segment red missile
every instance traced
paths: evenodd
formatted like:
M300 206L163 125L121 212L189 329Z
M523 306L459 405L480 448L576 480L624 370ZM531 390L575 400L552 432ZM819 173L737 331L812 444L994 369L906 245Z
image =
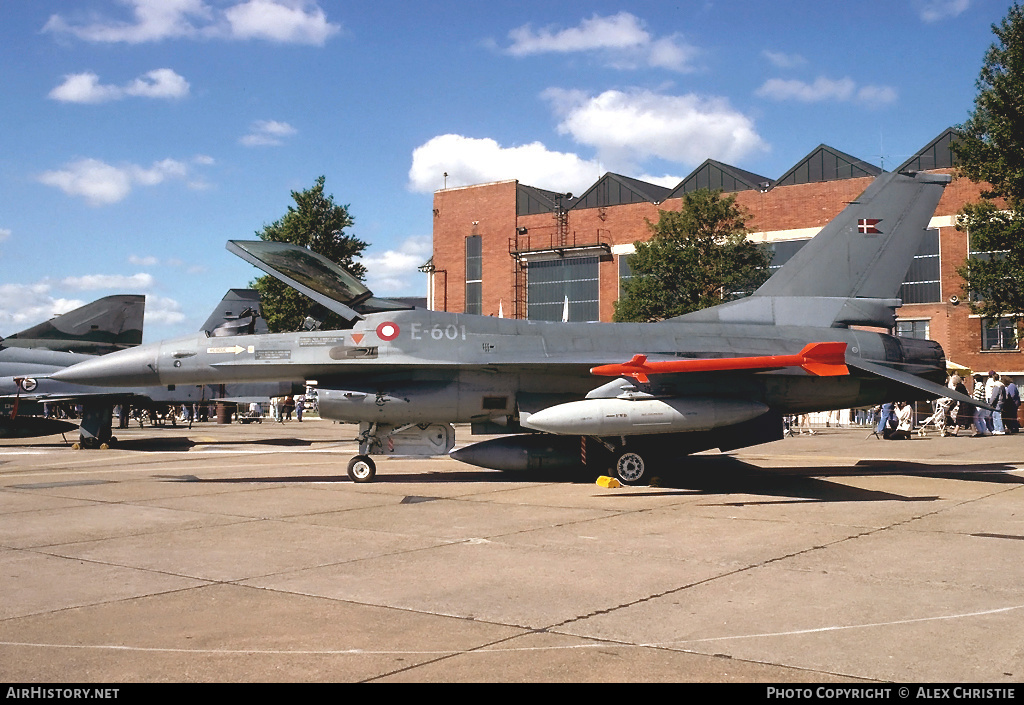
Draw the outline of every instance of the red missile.
M635 355L629 362L599 366L591 369L593 375L631 377L641 383L647 383L649 374L659 374L735 370L755 370L797 366L816 376L837 376L850 374L845 363L846 342L820 342L808 344L796 355L780 355L709 359L679 360L648 362L646 355Z

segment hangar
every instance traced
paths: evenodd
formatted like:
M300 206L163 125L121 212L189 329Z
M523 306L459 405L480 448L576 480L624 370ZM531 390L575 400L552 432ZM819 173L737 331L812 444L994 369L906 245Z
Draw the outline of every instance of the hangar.
M749 212L750 239L769 243L773 250L773 268L781 265L861 192L883 170L871 163L821 143L775 180L709 158L672 189L609 172L581 194L556 193L511 180L439 190L434 194L432 259L428 264L428 307L439 310L542 320L610 321L623 279L630 276L629 261L635 242L649 239L648 221L657 221L660 210L680 209L683 194L706 187L736 194L737 203ZM1019 319L1009 318L992 321L973 315L965 302L957 269L969 257L989 256L971 250L969 233L957 232L954 219L963 204L980 199L981 185L955 176L955 159L950 146L956 133L949 127L895 169L954 174L933 216L928 233L901 289L896 335L936 340L941 344L952 367L1024 375L1024 362L1019 343Z

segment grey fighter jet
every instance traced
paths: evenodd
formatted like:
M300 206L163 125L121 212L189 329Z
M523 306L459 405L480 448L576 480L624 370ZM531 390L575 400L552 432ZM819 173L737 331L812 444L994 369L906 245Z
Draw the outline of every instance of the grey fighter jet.
M230 338L186 337L120 352L58 372L55 378L88 385L188 384L275 380L316 383L321 417L359 424L359 453L348 465L353 481L370 481L375 475L374 455L438 455L454 449L454 423L471 423L476 433L504 434L453 452L452 457L475 465L509 471L584 465L599 475L609 470L623 482L640 483L686 454L715 447L726 451L783 438L783 415L956 395L945 387L945 354L936 342L897 337L856 327L893 328L900 286L949 177L921 172L884 173L750 297L657 323L569 323L506 319L409 308L377 298L340 268L305 249L271 242L230 241L227 247L348 320L348 328Z
M105 388L81 385L52 378L49 373L92 356L60 352L67 361L62 367L30 366L13 361L2 370L8 374L0 375L0 399L13 403L12 413L0 416L0 438L11 437L27 438L73 431L79 431L78 447L101 447L116 442L112 429L112 412L116 405L130 405L136 408L162 412L172 405L190 405L217 400L237 402L264 401L271 396L285 396L295 392L294 386L286 382L222 386L213 389L203 385L154 385L130 387L112 386ZM231 289L224 297L199 331L212 339L267 333L267 327L260 314L259 293L253 290ZM80 426L58 420L18 415L19 407L31 402L68 403L82 406L82 418ZM106 297L131 302L139 312L135 330L141 340L143 297ZM76 321L98 320L106 317L97 315L98 307L89 315L80 313L89 306L64 315L74 316ZM64 331L62 341L75 329L61 318L50 322ZM40 350L22 350L22 356L47 352ZM98 335L95 330L91 334L94 339L112 338L108 335ZM30 339L24 332L20 334L22 343ZM48 329L38 326L29 331L39 330L45 333Z
M0 378L10 378L15 375L34 376L48 374L92 357L141 344L144 318L145 300L144 295L112 295L97 300L0 340ZM13 437L31 437L66 432L78 428L72 424L58 420L0 415L0 438Z
M57 370L99 355L141 344L145 304L145 297L141 295L112 295L97 300L22 331L0 339L0 376L34 372L43 373Z

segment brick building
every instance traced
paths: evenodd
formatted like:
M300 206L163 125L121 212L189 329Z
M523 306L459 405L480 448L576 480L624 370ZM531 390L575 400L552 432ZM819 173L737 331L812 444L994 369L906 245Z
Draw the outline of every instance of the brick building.
M780 266L810 238L864 190L881 168L821 144L776 180L709 159L671 189L608 172L581 196L542 190L512 180L437 191L434 196L433 241L428 306L440 310L558 321L567 313L571 321L611 321L622 278L629 276L628 258L636 241L649 238L648 221L657 221L660 210L680 209L684 193L706 187L736 194L737 203L750 213L751 239L771 243L774 267ZM1018 320L1002 319L994 328L968 310L956 270L969 256L969 235L955 230L955 216L963 204L980 198L980 185L956 177L946 189L931 222L931 227L901 289L896 335L936 339L942 346L952 367L1024 375L1024 358L1018 344ZM949 146L954 132L949 128L896 169L953 172L954 159Z

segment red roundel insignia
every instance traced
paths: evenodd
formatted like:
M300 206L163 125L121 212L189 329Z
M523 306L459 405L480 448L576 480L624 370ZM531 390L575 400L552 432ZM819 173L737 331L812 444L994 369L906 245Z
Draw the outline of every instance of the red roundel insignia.
M391 341L398 337L400 330L397 324L390 322L383 322L376 329L376 333L379 338L384 341Z

